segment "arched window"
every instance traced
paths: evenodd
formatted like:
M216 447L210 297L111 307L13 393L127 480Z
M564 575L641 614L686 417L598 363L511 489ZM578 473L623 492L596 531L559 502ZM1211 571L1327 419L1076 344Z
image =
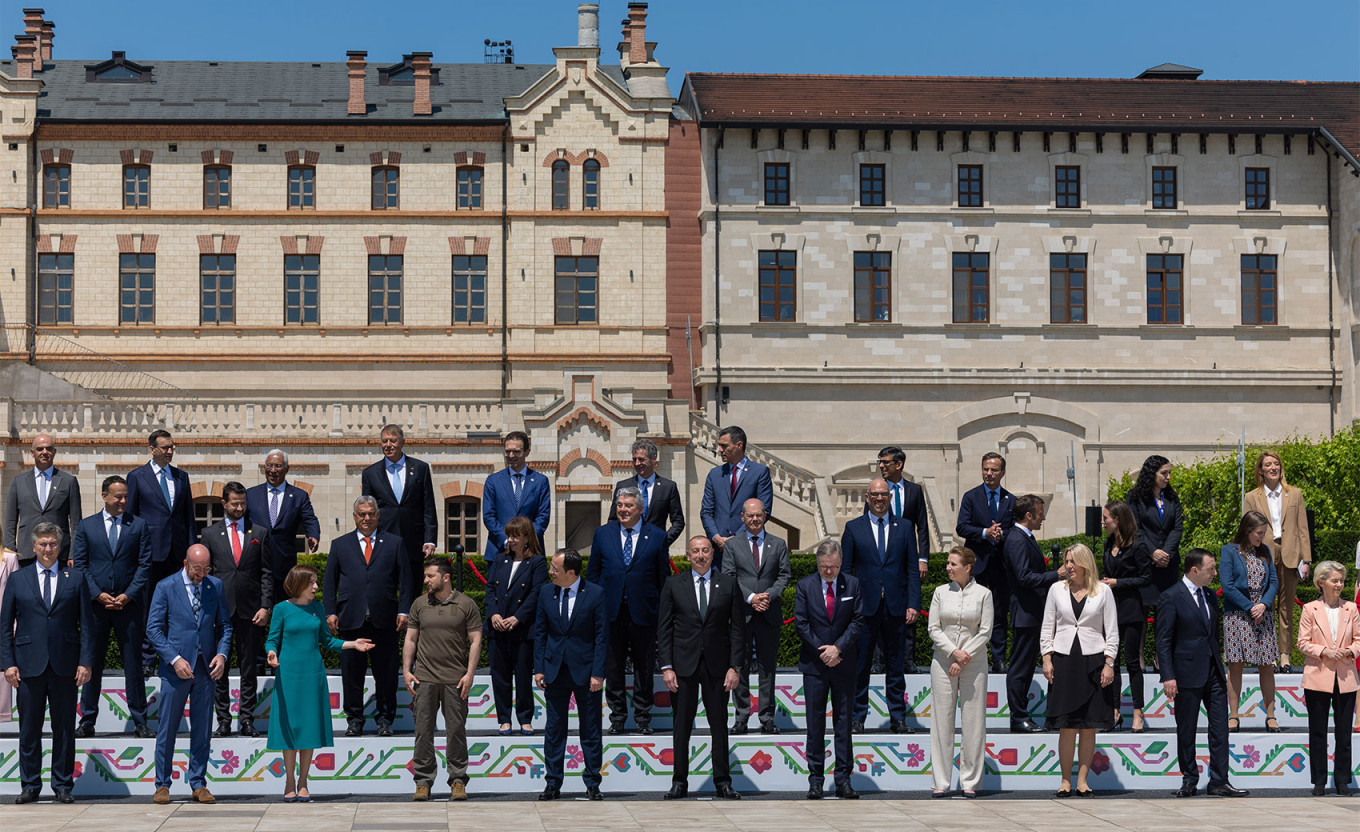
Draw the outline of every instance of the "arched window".
M552 164L552 210L569 210L569 166L566 161L558 160Z
M596 159L587 159L583 165L583 207L588 210L594 210L600 208L600 175L601 165Z

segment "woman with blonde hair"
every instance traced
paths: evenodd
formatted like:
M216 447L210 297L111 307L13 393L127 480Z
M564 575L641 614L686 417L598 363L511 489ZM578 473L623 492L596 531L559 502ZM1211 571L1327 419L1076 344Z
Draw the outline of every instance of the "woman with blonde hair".
M1265 517L1270 527L1264 541L1272 560L1278 589L1274 617L1280 672L1292 673L1290 656L1293 636L1293 612L1298 581L1308 579L1312 557L1311 542L1307 527L1307 510L1304 496L1300 489L1287 484L1280 455L1272 451L1263 451L1255 463L1255 480L1257 487L1245 495L1243 511L1255 511Z
M1337 796L1349 796L1352 776L1351 732L1347 729L1354 711L1360 682L1355 663L1360 655L1360 612L1355 603L1342 599L1347 570L1340 563L1328 560L1318 564L1314 574L1314 583L1321 593L1320 598L1305 605L1301 614L1297 646L1306 657L1303 672L1304 697L1308 714L1309 752L1314 797L1325 795L1328 753L1327 728L1329 711L1333 714L1335 730L1334 779Z
M950 582L936 587L929 607L928 630L934 647L931 669L932 712L931 725L933 797L946 797L950 785L954 754L954 733L956 701L962 711L962 740L959 758L960 786L966 799L975 797L984 771L986 723L987 673L987 647L993 627L992 592L971 577L976 555L969 549L959 545L950 551L945 568Z
M1088 796L1093 793L1087 783L1097 732L1113 728L1115 708L1114 665L1120 643L1115 594L1100 581L1092 551L1080 543L1067 548L1064 557L1068 578L1049 587L1040 634L1044 676L1050 683L1047 705L1048 726L1059 730L1060 787L1056 797ZM1076 790L1071 785L1071 767L1075 749L1079 758Z

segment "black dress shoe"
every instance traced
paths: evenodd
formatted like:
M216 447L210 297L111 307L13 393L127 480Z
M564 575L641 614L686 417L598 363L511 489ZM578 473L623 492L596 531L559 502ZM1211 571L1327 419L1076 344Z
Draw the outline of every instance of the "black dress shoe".
M135 726L133 730L133 737L141 739L150 739L155 737L155 734L146 723L142 723Z
M362 737L364 732L362 722L349 722L345 734L348 737Z
M819 800L823 798L823 788L819 784L810 786L806 795L806 798L810 800Z
M918 674L921 672L918 666L911 662L909 662L904 665L904 674Z
M1353 791L1348 784L1338 784L1336 787L1336 795L1339 797L1352 797Z
M149 679L155 678L158 674L159 668L157 662L150 662L152 663L145 664L142 669L144 678Z
M994 674L1006 674L1008 671L1008 667L1006 663L1001 661L994 661L991 665L990 672Z
M673 783L670 789L663 796L663 800L673 800L685 798L687 795L687 785L678 783Z
M560 798L560 787L550 785L546 787L537 799L540 801L552 801Z
M19 795L14 798L15 805L21 805L36 802L39 796L39 790L35 789L26 789L21 791Z
M239 732L242 737L257 738L261 735L255 728L252 721L248 720L240 722Z
M219 738L231 736L232 732L230 722L219 722L215 731L214 732L214 736Z
M761 733L767 735L777 735L781 733L780 727L772 723L766 723L761 725Z
M389 737L393 736L393 731L391 723L383 721L385 722L379 722L377 726L377 735L381 737Z
M73 804L75 801L71 790L56 790L55 793L56 801L61 804Z
M853 734L862 734L865 730L864 721L853 721L851 728Z
M1236 788L1230 784L1226 783L1221 785L1208 787L1205 793L1211 796L1226 797L1244 797L1250 795L1248 790Z
M1284 664L1280 666L1278 673L1289 674L1293 672L1292 666L1288 664Z
M741 795L729 784L721 784L716 787L716 796L721 799L732 800L741 800Z
M604 799L604 797L599 787L600 786L586 786L586 792L587 798L592 801L600 801Z
M735 722L729 730L729 734L734 735L743 735L748 733L748 724L743 721L739 722Z
M1326 788L1324 783L1312 786L1311 795L1315 797L1320 797L1325 795Z
M848 783L844 783L836 787L836 796L841 799L858 799L861 795Z
M611 735L620 735L625 733L625 726L621 723L615 723L610 726L608 733Z
M1031 720L1027 719L1021 722L1013 722L1011 725L1011 733L1040 733L1045 730Z
M1174 792L1172 796L1179 798L1195 797L1198 793L1198 789L1195 785L1183 784L1180 789Z
M655 733L653 728L649 724L639 725L636 732L641 735L645 735L649 736Z
M890 733L897 734L913 734L917 731L902 720L892 720L890 724Z
M94 724L90 723L81 722L77 727L75 731L75 738L93 738L95 734Z

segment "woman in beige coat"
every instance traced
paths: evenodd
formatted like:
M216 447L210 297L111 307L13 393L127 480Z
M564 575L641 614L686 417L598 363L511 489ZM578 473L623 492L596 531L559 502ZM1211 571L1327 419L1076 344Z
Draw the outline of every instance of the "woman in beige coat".
M1338 796L1349 796L1352 776L1350 723L1360 683L1355 660L1360 654L1360 612L1355 603L1342 599L1346 575L1345 567L1334 561L1324 561L1317 566L1314 581L1322 597L1305 605L1301 614L1298 645L1306 657L1303 672L1304 697L1308 713L1309 751L1314 796L1324 796L1327 776L1327 732L1329 711L1334 715L1334 780Z
M976 555L966 547L956 547L949 553L946 569L950 582L936 587L929 609L928 630L934 647L931 668L932 719L931 724L933 798L948 795L953 767L956 700L962 702L962 738L960 754L960 786L966 799L975 797L984 771L987 687L987 647L993 626L992 592L971 577Z
M1274 452L1264 451L1257 459L1255 470L1256 488L1245 496L1244 511L1257 511L1270 520L1271 528L1265 539L1272 555L1279 585L1275 606L1280 671L1289 674L1294 633L1293 618L1298 582L1308 578L1312 558L1311 545L1307 527L1306 503L1302 492L1285 481L1281 457Z

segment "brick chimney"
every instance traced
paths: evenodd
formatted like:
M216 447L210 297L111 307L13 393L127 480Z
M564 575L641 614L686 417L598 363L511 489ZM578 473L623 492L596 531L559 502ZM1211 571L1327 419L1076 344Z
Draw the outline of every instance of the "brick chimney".
M34 37L35 50L31 59L32 71L40 73L43 69L41 50L43 36L44 8L28 8L23 9L25 29L24 37Z
M10 49L15 60L16 78L21 79L30 79L34 77L33 66L38 51L37 40L36 36L30 35L15 35L16 45Z
M413 116L432 115L432 106L430 94L432 52L412 52L411 59L414 82L414 95Z
M52 60L54 32L55 24L51 21L44 20L42 24L42 29L40 41L40 55L45 65Z
M347 51L348 96L347 115L366 115L365 81L366 73L366 51Z
M647 51L645 41L645 34L648 3L644 2L629 2L628 7L628 22L627 39L629 46L629 64L647 63Z

